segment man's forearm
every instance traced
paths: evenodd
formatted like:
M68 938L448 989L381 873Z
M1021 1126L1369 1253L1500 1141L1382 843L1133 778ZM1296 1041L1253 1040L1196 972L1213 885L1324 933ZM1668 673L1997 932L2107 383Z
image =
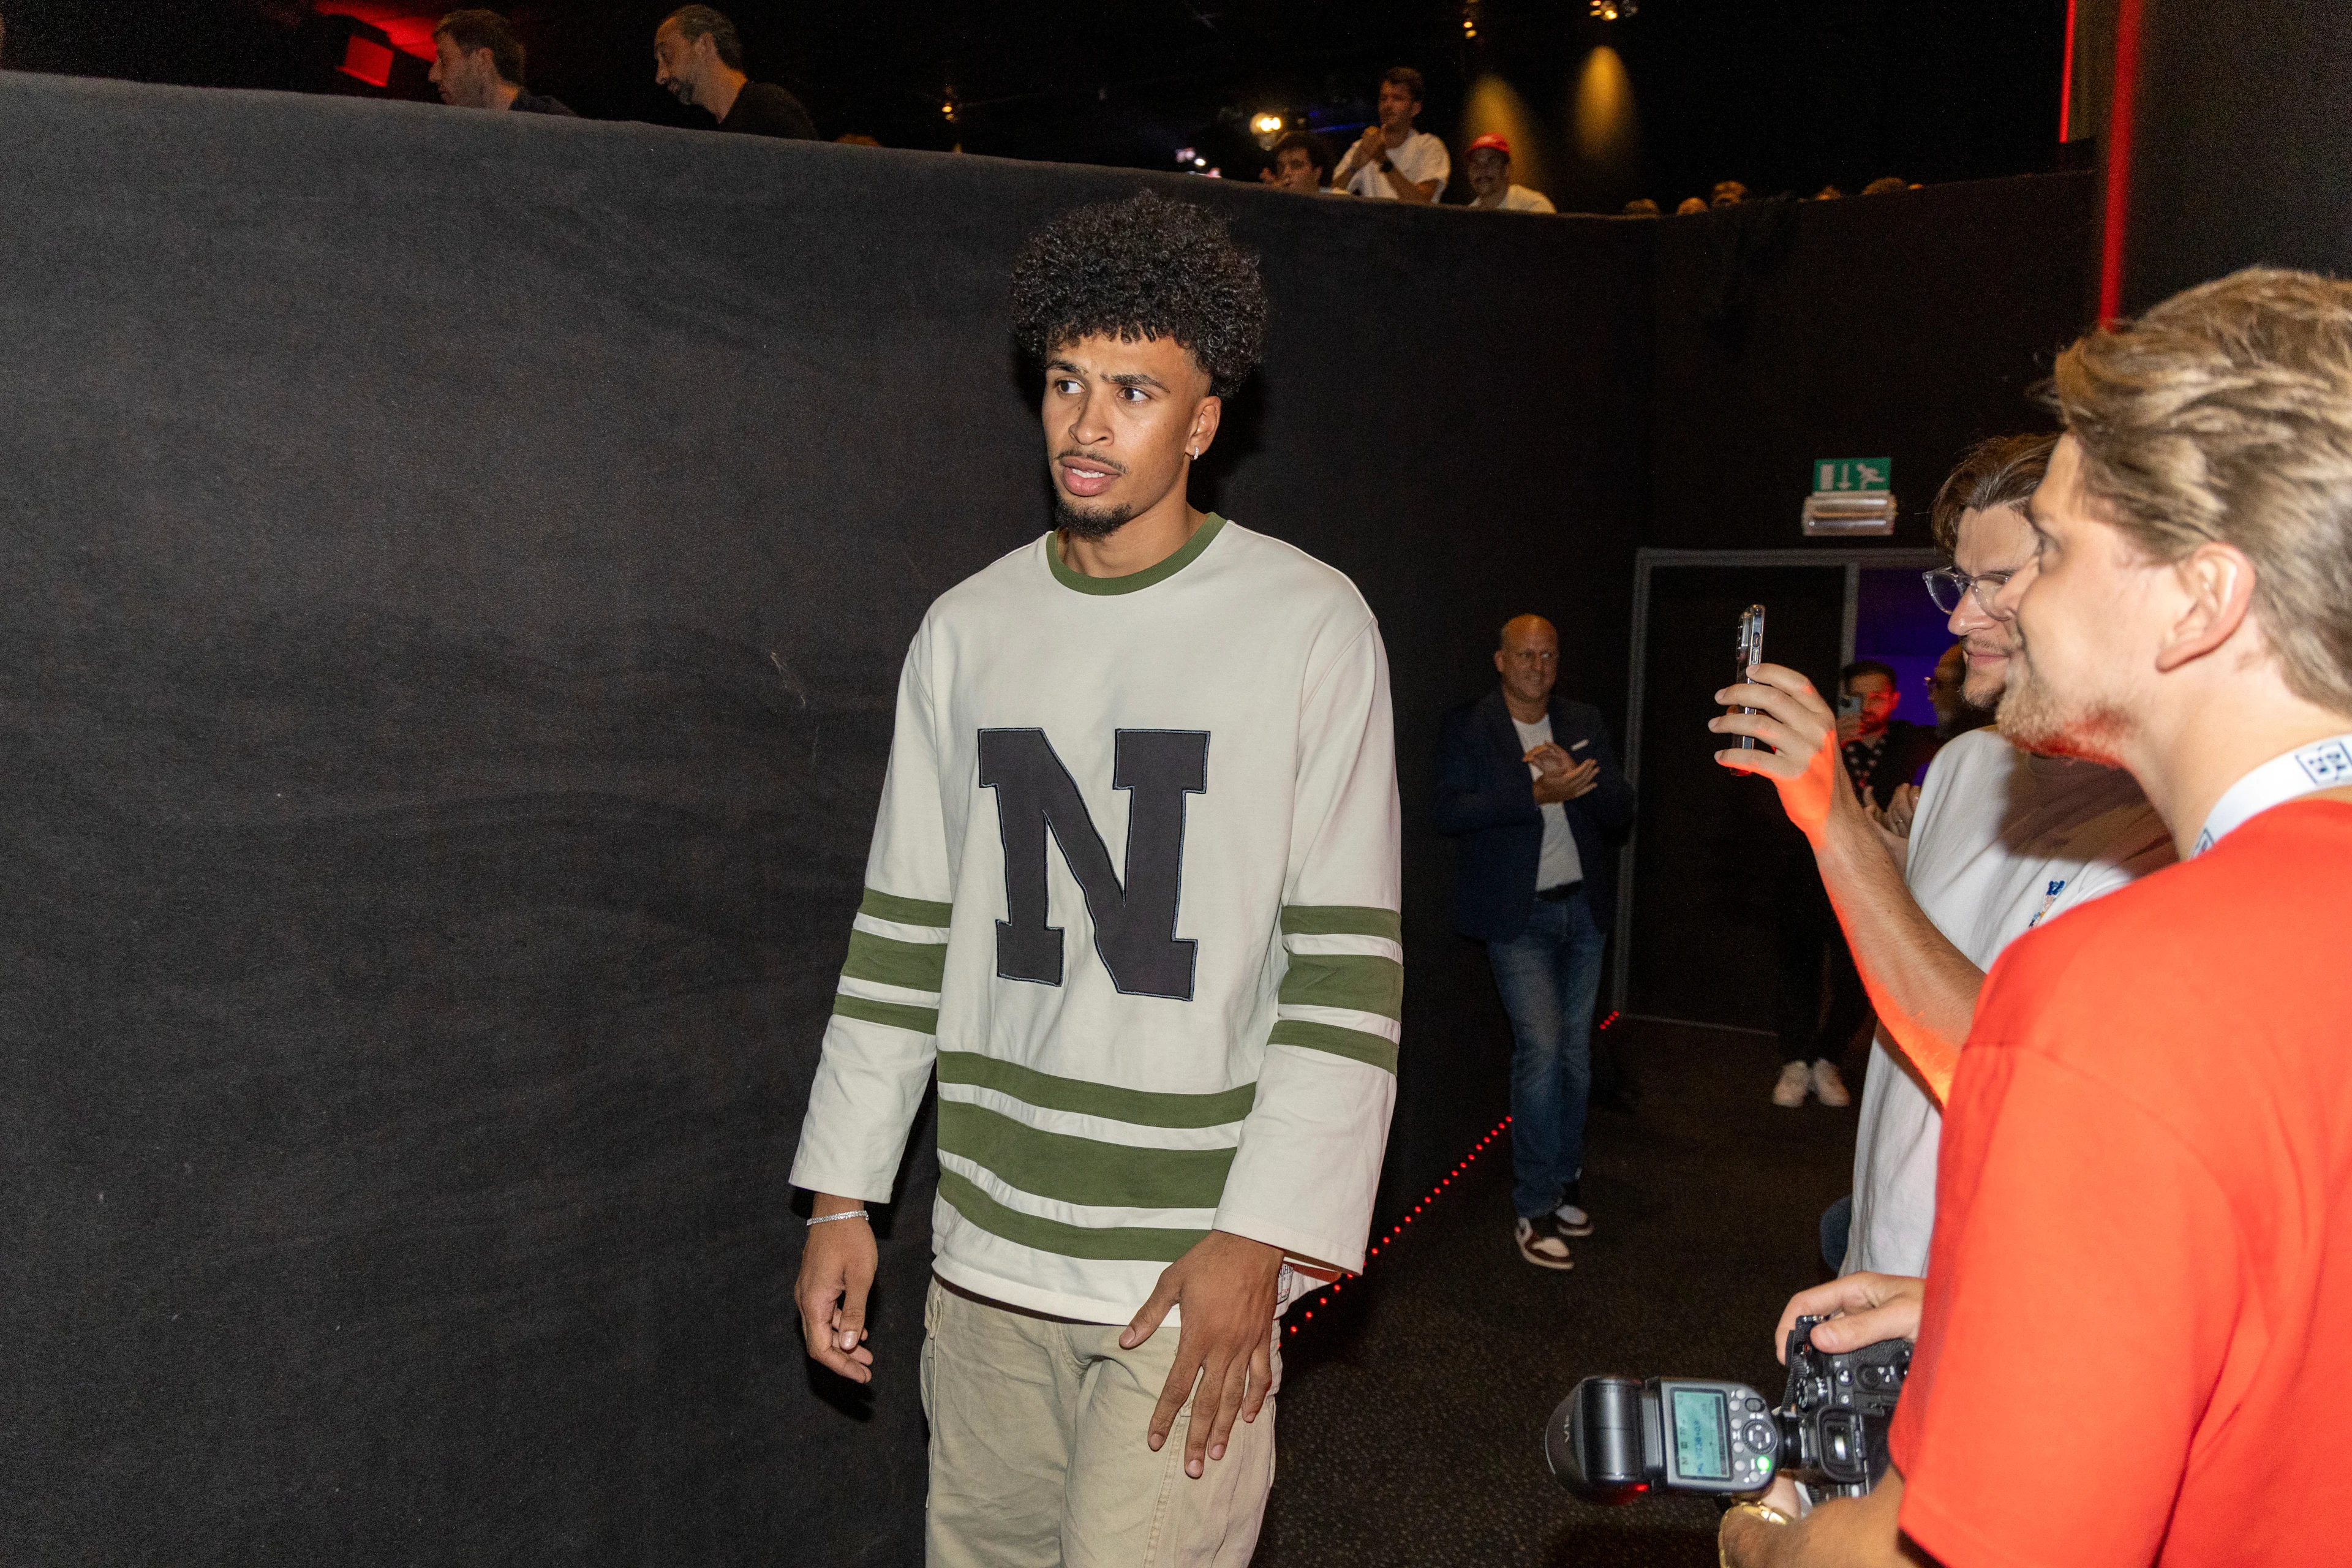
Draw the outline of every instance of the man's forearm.
M1932 1562L1900 1535L1898 1518L1903 1481L1892 1469L1878 1487L1862 1499L1830 1500L1790 1525L1774 1525L1750 1513L1726 1516L1720 1539L1724 1561L1739 1568L1916 1568Z
M1433 193L1425 190L1417 183L1408 178L1391 164L1381 171L1393 194L1400 199L1410 204L1428 204L1434 199Z
M1946 1098L1985 975L1934 925L1911 894L1861 807L1848 795L1832 808L1814 849L1824 884L1877 1016L1940 1106Z

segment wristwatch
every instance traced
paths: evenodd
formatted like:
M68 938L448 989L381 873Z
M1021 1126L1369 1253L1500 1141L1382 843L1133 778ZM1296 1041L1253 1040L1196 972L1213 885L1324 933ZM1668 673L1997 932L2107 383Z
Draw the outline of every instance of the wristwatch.
M1393 173L1393 165L1389 156L1383 155L1378 166L1382 173Z
M1773 1525L1784 1526L1793 1522L1789 1515L1771 1506L1759 1501L1746 1500L1735 1504L1725 1510L1724 1518L1741 1513L1752 1514ZM1718 1561L1721 1568L1735 1568L1720 1541L1720 1534L1718 1540Z

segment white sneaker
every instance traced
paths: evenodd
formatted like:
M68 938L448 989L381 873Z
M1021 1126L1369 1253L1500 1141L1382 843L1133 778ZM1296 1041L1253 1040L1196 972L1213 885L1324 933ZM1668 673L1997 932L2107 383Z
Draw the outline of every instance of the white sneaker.
M1593 1228L1590 1215L1580 1207L1580 1177L1566 1184L1560 1204L1552 1211L1560 1234L1567 1237L1580 1238L1591 1236Z
M1538 1220L1520 1218L1516 1221L1516 1239L1521 1257L1538 1267L1559 1270L1570 1269L1573 1264L1570 1249L1559 1235L1556 1222L1549 1215Z
M1836 1108L1847 1107L1851 1102L1850 1096L1837 1067L1826 1059L1814 1061L1810 1070L1810 1088L1822 1105Z
M1799 1107L1803 1103L1812 1081L1811 1070L1803 1060L1794 1060L1784 1064L1771 1095L1774 1105L1785 1108Z

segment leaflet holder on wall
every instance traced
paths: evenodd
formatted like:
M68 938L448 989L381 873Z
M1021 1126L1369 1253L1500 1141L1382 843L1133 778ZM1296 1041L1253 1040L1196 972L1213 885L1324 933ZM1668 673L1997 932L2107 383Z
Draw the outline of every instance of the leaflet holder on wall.
M1801 514L1803 534L1807 537L1841 537L1886 535L1893 533L1897 509L1895 499L1890 490L1855 492L1818 492L1806 498Z

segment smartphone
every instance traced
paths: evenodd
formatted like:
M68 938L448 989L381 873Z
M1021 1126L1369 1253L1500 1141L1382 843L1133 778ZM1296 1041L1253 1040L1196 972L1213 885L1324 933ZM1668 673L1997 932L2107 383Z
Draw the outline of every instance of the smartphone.
M1738 652L1736 683L1747 683L1750 668L1764 660L1765 606L1759 604L1751 605L1739 614L1737 631ZM1742 735L1738 742L1740 749L1769 749L1754 737ZM1752 713L1758 710L1742 705L1734 710L1743 713Z

